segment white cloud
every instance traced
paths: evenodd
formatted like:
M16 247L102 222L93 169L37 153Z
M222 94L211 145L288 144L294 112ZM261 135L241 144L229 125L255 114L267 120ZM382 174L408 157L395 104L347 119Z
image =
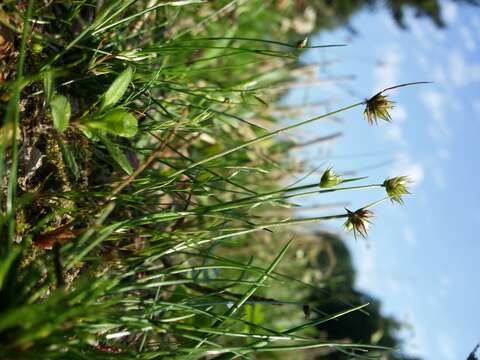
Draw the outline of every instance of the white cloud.
M473 28L478 28L476 29L480 28L480 16L479 16L475 14L471 16L471 23Z
M439 64L434 64L433 67L432 76L433 74L433 79L435 82L436 83L447 84L448 82L447 74L446 73L444 68ZM430 67L432 66L431 64Z
M437 336L437 342L439 350L445 360L455 360L459 358L456 355L456 349L455 343L452 336L449 336L445 334L441 334Z
M448 288L450 287L452 283L452 279L451 276L445 273L440 275L440 282L442 286Z
M451 277L447 274L446 273L444 274L440 274L438 279L439 283L437 294L439 298L439 300L441 299L443 303L448 300L449 296L451 293L451 287L452 281Z
M356 283L358 287L369 290L374 289L379 286L378 285L375 250L373 246L367 247L363 246L355 250L358 257L357 270L357 276Z
M430 61L429 60L425 54L421 53L416 53L416 55L415 56L417 61L423 68L430 69L431 65Z
M412 33L416 39L420 44L422 48L426 49L430 49L434 46L433 45L430 38L426 35L424 26L422 27L420 23L417 21L412 21L409 24L410 30L411 28Z
M408 175L412 181L411 188L415 187L420 185L424 178L424 166L421 162L417 161L413 161L407 153L403 152L396 154L395 163L391 175L392 176Z
M407 244L412 246L416 244L416 237L413 230L414 229L409 226L404 227L404 231L403 235L404 239Z
M474 99L471 104L473 111L472 118L478 122L480 122L480 98L476 98L478 99Z
M430 90L424 91L420 94L422 100L427 107L431 114L434 119L439 122L443 121L445 118L445 114L443 110L446 100L444 96L441 92L434 90Z
M458 7L455 3L448 1L450 2L444 2L442 5L442 15L446 22L450 25L451 25L456 22L456 21L458 17Z
M433 178L434 183L439 190L445 190L447 187L447 180L445 175L441 169L439 168L434 168L432 172Z
M435 90L428 90L420 93L420 98L428 110L434 123L429 125L428 129L430 134L433 139L437 140L441 140L451 135L450 129L447 123L446 118L446 107L447 101L446 97L442 92Z
M437 27L431 23L428 23L427 25L430 29L429 35L436 39L438 43L439 42L444 42L447 38L446 32L444 31L439 31Z
M408 144L405 138L401 124L404 123L408 115L407 110L403 106L399 105L393 108L390 112L391 116L394 120L394 122L384 129L386 139L393 141L402 146L407 146Z
M402 128L396 124L392 124L392 125L385 129L385 136L387 140L390 140L399 144L400 145L405 146L407 145Z
M440 148L438 149L437 150L437 155L438 159L443 161L446 160L450 159L450 151L446 148Z
M407 290L411 290L408 288L406 288L398 278L393 276L390 276L386 282L386 290L397 296L401 294L405 297Z
M431 346L431 338L425 329L424 323L418 319L415 315L415 311L411 308L407 308L403 321L406 325L401 332L402 337L405 339L405 348L408 354L414 356L423 357L427 354L433 352L428 350Z
M375 89L373 89L373 92L392 86L398 83L399 74L400 70L400 66L403 61L403 57L401 51L398 47L398 45L391 45L386 49L382 49L381 53L378 54L382 60L379 65L375 67L374 71L375 85Z
M383 12L379 14L380 16L380 20L382 24L384 29L391 35L397 37L402 34L402 29L401 31L391 15L385 12Z
M467 26L463 25L459 27L460 34L463 42L467 50L472 51L476 50L476 43L473 37L473 33L472 32Z
M450 72L450 77L453 82L456 86L465 86L468 82L468 67L464 58L460 51L452 51L449 58Z
M433 123L429 124L428 129L428 133L432 139L438 141L436 142L440 142L443 141L446 137L450 137L451 135L450 129L447 126L445 122L440 122L442 123Z
M452 50L448 60L449 62L450 78L454 85L458 87L462 87L474 82L480 81L480 64L474 63L468 63L465 58L461 51L457 50Z
M431 23L426 23L421 20L413 19L409 23L409 27L412 33L415 38L420 44L422 49L432 50L436 50L436 46L435 42L443 42L447 39L445 31L439 31L437 27Z
M392 117L395 121L397 123L403 123L406 119L408 115L408 114L407 110L401 105L396 105L390 112L390 113Z

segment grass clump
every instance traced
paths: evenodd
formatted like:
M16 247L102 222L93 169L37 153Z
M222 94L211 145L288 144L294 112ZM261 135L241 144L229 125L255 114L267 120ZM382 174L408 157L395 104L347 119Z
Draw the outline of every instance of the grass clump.
M196 359L217 356L224 358L249 358L264 353L318 349L351 353L384 351L384 346L319 340L314 334L316 325L365 308L364 303L333 314L317 313L314 319L302 320L304 304L298 297L291 300L278 298L277 287L318 289L322 287L286 275L279 264L292 246L292 233L277 230L294 225L340 219L352 222L352 217L367 213L375 203L356 211L311 218L291 218L292 198L352 189L382 188L383 184L336 187L341 183L363 178L342 180L321 191L318 184L285 186L279 179L301 169L287 158L288 145L275 135L369 103L364 101L285 127L279 127L269 108L283 93L274 86L291 80L290 71L299 66L297 58L308 42L289 42L287 36L277 32L283 18L281 11L268 2L208 2L193 0L160 2L108 1L51 2L30 0L25 2L5 1L0 9L4 53L0 89L2 119L0 155L1 196L0 301L0 358L32 358L163 358ZM285 314L294 314L291 320L269 317L269 307L281 306ZM260 251L265 244L274 244L275 253ZM354 225L360 234L366 236L366 226ZM393 200L400 202L398 190Z

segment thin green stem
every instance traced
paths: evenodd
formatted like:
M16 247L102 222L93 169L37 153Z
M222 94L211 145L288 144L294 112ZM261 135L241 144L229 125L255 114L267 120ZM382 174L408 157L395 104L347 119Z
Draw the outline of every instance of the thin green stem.
M174 1L164 2L153 6L121 19L106 26L100 27L91 34L94 36L100 33L111 29L122 24L127 23L136 18L143 15L153 11L161 7L167 6L169 5L174 6L178 6L182 3L189 4L198 4L204 2L201 0L191 0L187 2L183 1Z
M293 219L281 221L259 224L257 224L247 229L243 228L227 228L222 231L234 231L229 233L206 239L200 240L194 242L184 241L163 252L151 258L153 260L165 255L171 254L188 248L218 241L233 237L244 235L263 230L267 228L279 227L297 225L315 223L332 220L347 218L349 213L344 213L342 214L330 215L326 216L305 218L301 219Z
M17 76L14 93L11 105L15 107L13 116L12 133L11 164L7 191L6 214L8 225L8 238L11 243L14 239L15 224L14 213L15 213L14 204L16 195L17 185L18 157L18 150L17 131L20 120L19 108L20 104L20 95L22 88L22 84L23 70L25 62L27 39L29 35L30 23L33 7L33 0L29 0L23 25L23 29L20 50L20 55L17 70Z
M179 41L175 41L175 43L182 42L203 41L203 40L207 41L211 40L215 41L216 40L237 40L253 42L257 42L271 44L278 45L286 47L295 48L297 47L297 45L279 41L262 39L257 38L241 37L207 37L203 38L199 38L189 39ZM319 48L342 47L347 45L345 44L332 44L330 45L322 45L306 46L301 49L315 48Z
M128 7L137 0L130 0L124 4L113 14L108 17L109 13L114 7L114 5L109 7L105 6L94 21L93 23L88 26L59 52L49 61L43 66L41 70L44 70L54 63L68 51L78 43L85 37L89 34L97 27L101 26L110 20L116 17ZM102 24L98 23L102 22Z
M282 193L303 190L318 187L318 183L311 184L284 189L261 194L241 199L235 200L225 203L211 206L204 209L208 212L214 212L228 210L252 204L258 204L271 201L288 199L298 197L314 194L321 194L349 190L358 190L382 187L382 184L376 184L355 186L330 189L327 189L312 191L289 195L274 197L270 197L270 196Z
M371 203L361 208L362 209L366 210L367 209L372 208L379 205L380 204L386 201L386 200L390 200L390 197L388 196L386 197ZM382 184L381 186L383 186Z
M251 286L249 290L245 292L241 299L240 299L229 308L223 315L225 318L229 318L233 316L246 302L265 281L266 281L285 255L293 240L290 240L282 249L266 271L258 278L255 284ZM224 321L222 320L217 320L210 326L214 329L219 327ZM210 335L201 340L194 348L199 348L212 335Z
M366 102L362 101L352 105L347 106L325 114L303 121L299 123L288 126L269 133L258 137L244 143L233 148L199 161L191 165L170 175L170 177L175 177L184 173L198 166L214 160L225 156L252 145L269 139L277 135L318 120L326 118L347 110L357 107L364 104Z

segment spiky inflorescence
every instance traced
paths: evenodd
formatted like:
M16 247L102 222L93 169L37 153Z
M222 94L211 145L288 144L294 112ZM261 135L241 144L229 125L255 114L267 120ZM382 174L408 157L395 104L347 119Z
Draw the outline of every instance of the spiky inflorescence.
M371 223L370 223L369 219L374 217L374 213L369 210L361 208L353 212L348 209L344 209L347 211L348 217L344 224L344 228L348 231L353 231L355 238L356 238L357 231L363 238L367 238L369 228Z
M387 96L382 94L383 93L379 93L374 96L366 101L366 107L364 111L364 114L367 120L370 125L376 125L378 122L378 118L388 122L392 120L389 112L394 106L394 102L390 101Z
M306 37L302 40L299 40L296 44L296 48L297 48L301 49L306 47L308 42L308 37Z
M397 177L389 178L385 180L382 186L384 186L389 197L392 202L396 202L400 204L403 204L402 196L410 193L407 188L407 184L411 182L410 178L407 176L399 176Z
M331 167L326 169L322 175L319 185L322 188L328 188L333 187L337 185L342 182L341 177L333 171Z

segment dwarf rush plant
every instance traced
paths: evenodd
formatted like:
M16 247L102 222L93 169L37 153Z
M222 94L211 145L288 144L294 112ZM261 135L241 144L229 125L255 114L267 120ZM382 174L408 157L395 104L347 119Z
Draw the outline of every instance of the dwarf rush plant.
M408 192L406 175L366 184L366 177L347 178L330 167L311 184L295 181L306 170L293 158L291 142L279 135L348 111L356 111L361 122L361 107L369 124L376 124L378 118L390 121L388 90L418 83L401 84L384 90L368 99L285 126L274 108L286 93L286 86L297 80L294 74L305 69L298 57L312 47L331 52L343 44L315 44L291 30L282 30L289 15L298 16L295 1L222 1L184 0L173 1L95 0L73 1L4 1L0 7L0 118L0 176L3 180L0 195L0 359L215 359L291 358L312 351L323 356L336 352L355 357L378 357L396 350L380 341L369 344L322 337L318 331L326 322L339 321L355 312L369 315L369 303L355 304L341 299L342 310L328 313L307 301L310 293L330 294L337 277L318 278L318 270L308 269L293 258L306 249L298 226L343 220L345 228L366 237L373 207L386 199L399 203ZM293 200L310 196L325 204L331 192L347 193L351 191L381 191L380 200L353 211L339 207L315 217L298 217ZM313 257L325 243L321 237L311 248Z

